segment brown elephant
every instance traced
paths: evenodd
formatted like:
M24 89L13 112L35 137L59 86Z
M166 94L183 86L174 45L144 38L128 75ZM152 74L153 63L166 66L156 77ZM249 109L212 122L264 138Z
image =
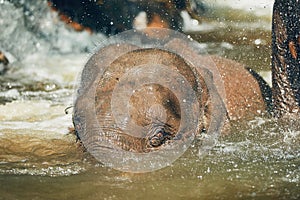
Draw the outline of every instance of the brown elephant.
M119 42L102 47L96 54L92 56L86 65L81 76L81 84L78 91L74 112L74 125L79 137L86 143L94 136L111 143L108 148L115 145L126 150L136 152L149 152L175 140L184 140L185 134L178 134L185 124L194 120L194 114L198 115L196 128L192 132L210 132L211 128L216 132L221 131L225 120L238 120L242 118L255 116L265 111L268 106L261 89L261 80L256 79L244 66L234 61L215 56L200 55L190 46L188 41L175 36L169 37L172 32L167 29L146 29L141 32L133 32L128 35L134 39L139 38L146 41L143 37L148 37L148 48L141 48L127 38L124 42ZM190 86L196 95L196 99L190 98L191 92L186 92L185 87L178 82L178 76L167 75L177 71ZM167 66L169 74L162 71L140 73L143 65L149 68L160 66ZM125 116L121 119L129 119L128 123L117 125L118 116ZM183 89L175 93L170 88L176 84ZM192 105L193 109L182 107L182 101ZM151 43L155 45L158 40L162 43L160 47L151 47ZM170 85L160 80L169 79ZM185 127L187 133L191 132L190 127ZM182 93L183 99L178 98ZM118 86L124 90L117 90ZM108 145L103 143L99 146ZM143 75L148 73L148 77ZM133 93L127 94L128 91ZM156 31L160 31L158 35ZM121 112L113 112L121 110ZM134 74L134 76L127 75Z

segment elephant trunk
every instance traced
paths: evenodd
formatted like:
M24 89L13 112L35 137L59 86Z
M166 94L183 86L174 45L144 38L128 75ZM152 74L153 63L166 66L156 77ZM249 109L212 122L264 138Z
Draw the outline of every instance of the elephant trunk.
M280 117L286 114L298 113L300 109L300 44L300 4L298 0L275 0L273 10L272 33L272 72L273 98L274 114L276 117Z

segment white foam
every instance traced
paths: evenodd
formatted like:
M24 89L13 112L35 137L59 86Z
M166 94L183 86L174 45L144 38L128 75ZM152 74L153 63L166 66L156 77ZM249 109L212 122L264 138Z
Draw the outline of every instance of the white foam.
M11 103L4 105L0 105L0 121L1 119L0 131L9 130L13 131L19 134L25 134L27 133L32 134L36 131L38 131L40 136L51 137L57 138L68 133L68 127L72 127L72 116L64 114L65 105L54 105L49 101L41 100L39 101L15 101ZM47 132L47 135L42 134ZM54 134L48 134L52 132Z
M205 1L207 4L220 6L225 7L225 6L228 7L236 9L238 9L246 11L251 12L259 16L266 15L266 16L271 15L272 11L273 3L275 1L271 0L257 0L253 1L245 0L217 0L211 1L207 0Z

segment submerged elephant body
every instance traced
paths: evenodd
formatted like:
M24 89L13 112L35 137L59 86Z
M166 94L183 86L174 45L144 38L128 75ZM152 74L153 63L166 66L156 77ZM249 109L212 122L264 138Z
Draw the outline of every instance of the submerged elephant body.
M118 148L135 152L147 152L155 150L162 146L166 146L174 141L183 141L191 132L198 134L211 128L218 122L223 127L223 120L237 120L242 118L255 116L267 109L258 81L239 63L215 56L199 55L186 44L178 39L174 39L163 45L167 49L159 48L140 48L136 46L127 44L114 44L101 48L88 62L81 77L81 86L78 91L79 95L75 105L74 118L74 124L80 138L90 138L97 126L102 131L96 136L110 142L109 148ZM196 126L192 131L184 125L197 119ZM192 58L197 58L195 62L189 62ZM184 103L189 104L190 107L184 107ZM83 114L90 111L92 114ZM221 126L215 129L222 130Z

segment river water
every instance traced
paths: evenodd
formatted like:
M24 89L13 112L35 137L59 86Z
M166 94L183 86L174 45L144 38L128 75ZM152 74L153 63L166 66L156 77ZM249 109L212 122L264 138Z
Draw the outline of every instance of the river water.
M74 32L59 21L55 12L50 11L45 1L12 1L0 0L0 50L6 54L11 63L8 73L0 77L0 199L299 199L300 169L300 125L297 119L276 120L264 115L252 119L231 123L230 135L220 137L215 147L204 158L199 158L197 144L191 146L188 151L170 166L154 172L142 174L133 174L121 172L105 167L92 158L75 140L75 136L69 133L68 127L72 127L71 114L65 114L64 109L73 103L74 84L76 85L77 76L98 43L105 41L105 35L82 32ZM200 46L212 54L216 54L239 61L259 72L270 83L270 61L271 1L219 1L205 1L216 7L214 12L209 13L200 25L192 20L186 23L186 32L199 42Z

